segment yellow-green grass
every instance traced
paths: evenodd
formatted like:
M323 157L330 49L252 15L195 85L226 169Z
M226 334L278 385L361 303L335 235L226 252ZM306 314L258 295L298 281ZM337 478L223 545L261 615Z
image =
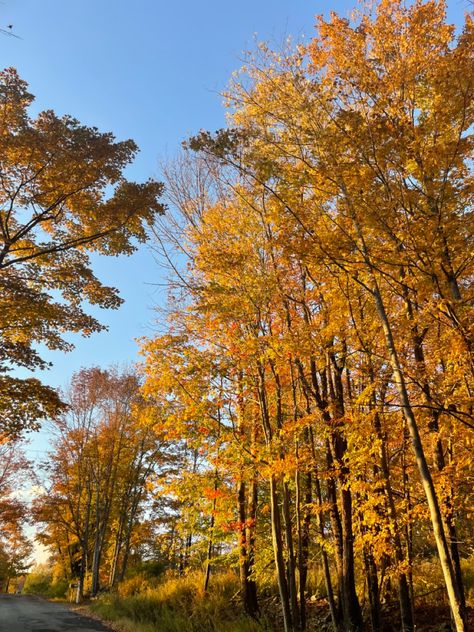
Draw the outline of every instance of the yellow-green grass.
M269 629L263 622L258 622L244 615L239 603L234 599L239 587L234 573L225 573L212 577L209 591L205 593L203 589L204 580L201 573L192 573L185 577L167 579L155 586L145 587L142 581L139 593L136 579L128 584L124 583L116 594L105 595L90 606L91 610L106 620L115 622L123 632L262 632Z

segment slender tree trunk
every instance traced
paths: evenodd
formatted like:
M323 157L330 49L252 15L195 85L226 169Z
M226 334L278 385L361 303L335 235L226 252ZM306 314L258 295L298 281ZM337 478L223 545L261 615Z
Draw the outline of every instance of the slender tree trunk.
M256 583L251 577L253 562L253 555L252 546L254 545L251 527L253 527L252 522L254 518L250 517L254 500L250 497L250 509L248 517L247 514L246 485L242 480L239 485L238 498L238 509L240 534L239 549L239 569L240 583L243 606L246 613L253 617L257 617L259 613L259 609L257 597Z
M209 584L211 569L211 563L213 548L213 537L215 518L213 511L211 518L207 552L206 561L206 566L204 583L203 590L205 592L207 592ZM213 504L215 510L215 500Z
M215 517L217 500L216 495L214 495L212 507L211 519L209 529L208 550L207 548L206 564L205 577L203 591L207 592L209 584L211 569L211 563L213 551L214 539L214 535ZM218 475L216 470L214 478L214 493L216 494L218 487Z
M340 512L341 518L343 555L342 560L342 611L345 628L349 631L361 629L363 624L362 615L356 591L355 578L352 519L352 495L347 483L348 473L344 458L347 447L346 441L339 429L335 428L332 434L331 446L335 461L338 465L339 477ZM344 400L342 380L342 370L337 364L334 356L330 353L330 363L328 367L328 379L331 395L335 408L338 421L344 417Z
M413 530L411 518L406 521L405 533L406 549L406 557L408 564L408 571L406 576L411 607L411 616L414 625L415 619L414 613L415 609L413 578ZM409 440L405 425L404 427L404 438L402 456L402 466L403 492L409 517L411 516L412 509L412 505L409 484L408 473L406 463L406 447L405 447Z
M406 294L405 297L408 317L413 324L412 329L412 339L415 359L420 372L420 380L423 399L428 408L430 419L428 426L432 436L432 444L433 462L438 472L442 473L446 466L443 443L439 435L439 414L436 409L436 405L432 398L430 385L427 378L427 373L423 343L423 339L419 332L415 320L413 303ZM445 510L442 514L446 535L449 541L451 557L460 593L462 608L465 609L465 598L461 567L456 530L453 517L453 491L449 489L444 493L443 504Z
M327 596L329 605L332 624L335 632L340 631L340 620L335 601L327 553L323 545L321 548L321 553L323 561L323 567ZM315 479L315 484L316 496L319 508L317 521L320 535L323 542L326 540L326 536L324 524L323 510L322 509L323 503L320 482L316 472Z
M100 526L96 534L94 545L92 564L92 581L91 592L92 596L96 596L100 589L100 568L102 553L107 525L106 520Z
M285 540L287 556L286 555L287 578L287 582L290 598L293 627L298 626L300 619L297 590L296 577L296 563L293 539L291 513L291 500L288 482L284 480L282 484L282 502ZM269 362L275 382L276 406L276 424L279 431L283 428L282 390L280 377L273 361ZM284 454L281 452L280 457L284 458Z
M246 532L247 551L248 563L248 571L249 581L248 579L249 602L252 606L252 610L259 614L259 606L257 596L257 585L255 579L253 579L253 574L255 563L256 531L256 527L258 503L258 485L256 476L254 476L251 482L248 505L248 516Z
M258 500L258 491L256 478L254 473L250 486L249 493L247 498L247 486L242 470L237 496L239 523L239 566L240 586L243 608L248 615L255 618L259 616L259 608L256 583L253 577L256 515ZM245 425L245 400L243 392L243 372L240 370L238 378L238 432L243 442L249 433L252 455L255 451L256 433L256 420L252 417L250 434Z
M289 590L293 624L294 628L299 627L300 616L298 604L298 599L296 577L296 562L294 550L292 528L290 505L290 494L288 482L283 481L282 487L283 509L284 527L287 556L286 564L287 568L287 581Z
M83 598L84 592L85 579L87 570L87 562L88 564L87 555L87 547L82 544L80 572L79 576L76 597L76 603L81 603Z
M84 593L84 587L88 564L88 546L89 540L90 518L92 495L89 487L86 508L86 513L84 521L84 526L80 540L81 546L81 561L78 585L76 596L76 603L80 603L82 601Z
M341 518L337 502L337 489L334 472L334 462L329 443L329 439L326 442L326 459L328 475L327 484L327 494L329 509L330 522L334 540L336 569L338 582L338 594L337 615L338 625L342 624L342 598L343 570L342 566L343 554L343 539Z
M109 578L109 588L113 588L115 586L117 579L118 564L122 543L125 516L123 512L121 512L120 518L114 545L114 549L110 573Z
M121 568L118 580L121 583L124 579L128 564L131 544L131 538L141 497L142 488L143 482L138 481L132 495L132 499L128 519L126 524L123 548L123 556Z
M280 508L279 507L277 487L275 476L271 475L269 480L270 492L272 542L277 573L280 598L283 618L284 632L292 632L294 629L291 614L290 596L288 587L283 548ZM273 434L268 411L267 398L265 380L265 374L263 366L259 365L258 371L259 381L258 396L265 440L267 445L271 447Z
M378 577L377 568L372 554L366 545L363 554L370 608L370 615L372 632L381 632L382 627L381 620L380 601Z
M192 545L192 541L193 535L192 533L188 533L186 536L184 546L183 558L182 562L181 573L185 573L184 572L188 566L188 562Z
M406 421L418 469L428 504L437 550L445 582L456 632L466 632L465 612L462 604L461 591L452 561L450 549L444 528L442 515L436 492L426 458L417 423L411 404L402 367L396 347L392 329L364 236L343 183L342 187L360 243L361 250L372 285L371 292L375 302L376 309L383 331L395 383L404 417Z
M386 439L382 430L381 420L377 411L374 416L374 429L377 437L380 443L380 472L383 479L384 491L386 498L388 516L393 529L393 541L396 561L399 566L403 566L406 560L408 563L408 574L399 571L397 582L398 584L398 591L402 629L402 632L412 632L414 629L413 606L412 594L410 591L409 577L411 573L411 563L409 558L405 558L403 549L399 523L391 482L387 450ZM373 372L371 367L370 372L373 380ZM376 406L375 400L372 406Z
M310 471L302 476L298 470L296 474L296 497L295 501L296 505L297 526L298 540L298 566L299 584L300 606L300 624L301 630L306 630L306 600L305 596L307 583L309 550L311 515L309 509L312 503L312 477ZM304 492L304 503L306 508L302 513L301 506L301 496Z
M427 500L436 543L449 599L453 620L457 632L466 632L465 615L462 605L461 593L452 562L449 545L444 530L442 517L437 496L427 462L417 424L410 402L403 373L396 348L390 324L379 288L374 276L372 274L373 286L373 294L375 299L377 312L382 325L394 378L403 412L408 428L415 457Z
M296 439L295 444L296 472L295 475L295 502L298 551L297 555L298 565L300 606L299 613L299 618L300 629L304 631L306 628L306 586L308 569L309 546L311 515L309 508L312 502L312 481L311 472L301 472L301 467L299 453L299 443ZM296 423L299 417L299 413L297 397L297 385L294 372L294 364L290 359L291 380L293 404L293 418ZM304 443L307 448L312 448L311 441L310 430L308 426L304 430ZM301 500L303 493L305 509L302 516ZM291 329L291 322L288 307L287 309L289 329Z
M326 438L326 463L328 475L327 480L327 493L330 519L334 540L335 556L338 584L338 601L337 608L334 599L326 553L323 550L323 562L325 569L325 575L326 585L332 588L328 592L332 597L331 613L335 629L339 629L342 622L343 583L343 534L341 518L337 501L337 488L333 454L330 440ZM322 380L322 388L319 387L315 360L310 357L310 382L306 377L303 364L300 359L296 357L295 361L307 400L307 408L309 413L311 409L310 400L314 401L328 427L333 425L327 406L327 379ZM310 428L311 446L314 461L316 461L313 432ZM317 471L314 477L319 487L319 481ZM322 497L319 490L319 497ZM309 322L309 316L306 321Z
M271 513L272 535L272 541L277 572L279 590L282 609L284 628L284 632L292 632L294 629L291 614L290 598L287 581L287 577L284 559L280 511L278 503L278 496L275 477L271 475L270 480L270 501Z
M99 570L102 544L101 543L102 526L100 518L101 512L99 508L99 498L97 499L95 533L94 544L92 559L92 572L91 593L93 597L98 593L99 587Z

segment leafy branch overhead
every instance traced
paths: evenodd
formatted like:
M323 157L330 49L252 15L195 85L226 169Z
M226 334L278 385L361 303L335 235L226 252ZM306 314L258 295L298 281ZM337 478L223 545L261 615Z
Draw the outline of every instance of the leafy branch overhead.
M117 308L121 301L115 288L104 286L94 275L90 262L90 252L106 255L132 254L138 242L147 240L147 229L164 209L159 199L162 193L162 184L152 179L143 184L127 181L122 173L135 156L137 148L132 140L117 142L112 134L99 132L97 128L85 126L71 116L58 117L52 110L42 112L35 118L30 117L29 110L33 97L14 69L6 69L0 76L0 115L2 123L0 134L0 385L13 394L22 390L20 382L12 391L13 377L1 375L18 365L34 368L43 364L35 349L40 342L51 349L67 350L69 346L63 339L64 332L80 332L85 335L103 329L102 325L83 310L83 301L106 308ZM34 389L38 419L50 413L54 395L47 387ZM30 414L26 422L3 423L2 432L16 432L35 425L35 414ZM48 394L49 405L42 414L41 393Z

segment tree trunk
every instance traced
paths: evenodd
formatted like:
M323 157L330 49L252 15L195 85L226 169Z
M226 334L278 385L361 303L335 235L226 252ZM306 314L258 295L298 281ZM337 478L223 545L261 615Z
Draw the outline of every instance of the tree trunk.
M432 436L432 446L433 462L438 472L442 472L446 465L443 443L439 435L439 414L436 409L436 405L432 398L430 385L428 381L422 337L419 333L414 317L414 310L411 299L405 294L408 317L413 324L412 329L412 336L414 355L421 375L420 380L423 399L429 411L430 420L428 426ZM453 494L451 489L444 493L443 506L447 508L442 514L446 534L450 547L450 553L459 589L462 608L465 609L465 598L461 567L456 530L453 517Z
M323 568L327 595L334 632L338 632L340 628L340 618L336 608L328 559L327 553L323 545L321 551L323 562ZM322 507L323 503L322 498L320 483L317 473L315 474L315 489L319 508L318 515L318 526L320 535L323 542L326 540Z
M374 299L377 313L382 326L383 332L395 383L404 417L406 421L418 469L428 504L436 544L447 591L453 621L457 632L466 632L465 612L462 604L461 591L452 562L450 549L444 528L442 514L422 443L416 419L411 404L402 367L396 347L392 329L364 236L343 183L342 187L360 243L360 247L372 287L370 291ZM369 289L366 284L364 288Z
M245 482L241 481L239 485L238 498L238 509L240 534L239 551L239 570L241 593L244 610L249 615L253 617L257 617L259 613L259 609L257 597L256 583L251 577L253 562L253 553L252 549L254 536L252 534L254 517L247 516L246 505L246 487ZM249 515L252 513L253 498L251 498ZM254 492L252 489L252 497Z
M372 273L373 288L372 292L375 299L377 312L382 325L395 383L397 388L403 413L407 424L416 461L427 500L439 557L444 577L454 624L457 632L466 632L465 615L462 605L461 593L451 558L451 553L443 526L443 521L438 500L424 451L415 416L411 407L403 373L396 348L390 324L379 288L375 278Z
M294 630L291 615L290 597L288 588L286 571L284 559L281 520L276 480L272 474L269 479L270 493L271 522L272 540L282 611L283 618L284 632L291 632ZM265 372L261 363L258 368L259 381L258 394L263 430L267 447L272 445L273 433L270 421L267 402L267 397L265 381Z
M117 579L118 564L122 543L125 516L122 512L119 519L119 523L115 539L114 550L111 567L109 578L109 588L113 588L115 586Z
M286 552L287 584L289 592L292 615L292 621L294 627L299 625L300 617L299 611L296 578L296 563L294 550L291 515L291 503L290 492L288 483L284 480L282 484L282 501L285 541L286 545ZM276 425L279 431L283 426L282 389L279 375L274 363L271 359L269 363L275 382L276 406ZM281 452L279 457L284 458L285 454Z
M389 462L387 451L386 440L382 428L380 417L377 412L374 416L374 427L376 435L380 442L380 469L383 479L385 496L386 496L388 516L393 529L393 540L396 560L399 566L403 565L405 561L400 530L390 477ZM412 594L409 589L410 585L409 578L411 575L411 568L410 559L408 558L409 575L400 572L398 575L398 591L402 629L402 632L412 632L414 629L413 606Z
M305 596L306 590L308 566L311 515L309 509L312 503L312 477L310 471L303 476L303 481L301 481L302 475L297 470L296 477L296 507L298 542L298 566L299 584L300 606L300 626L301 630L306 630L306 600ZM304 503L306 507L302 517L301 505L302 483L304 483Z
M341 590L343 622L346 630L351 631L360 630L363 624L362 615L356 591L355 578L352 519L352 494L347 485L347 479L348 473L344 458L347 447L346 440L339 429L335 428L332 434L331 447L335 461L338 465L339 477L339 489L342 536L342 581ZM343 419L345 414L342 378L342 369L338 366L334 355L330 353L330 362L328 366L328 380L331 396L336 412L336 423Z
M239 570L241 597L244 610L249 616L256 618L259 614L259 608L256 583L253 578L255 535L256 519L258 500L258 491L256 478L254 472L247 499L247 487L242 471L241 473L237 500L238 504L239 530ZM243 392L243 372L240 370L238 380L238 431L242 441L246 440L248 432L245 426L245 400ZM256 421L252 415L250 435L251 450L253 455L255 450L256 434Z
M204 585L203 590L207 592L209 584L211 569L211 562L213 550L214 538L214 532L215 518L216 506L217 500L216 495L214 495L212 507L211 519L209 529L208 549L207 550L206 565ZM214 493L216 493L218 488L218 475L216 469L214 480Z
M80 568L80 572L78 580L77 590L76 597L76 603L78 604L82 602L84 591L85 578L87 570L87 547L82 544L82 549L81 553L82 555Z
M377 568L373 556L366 545L363 553L365 570L370 608L370 615L372 632L381 632L382 628L381 620L380 601L378 577Z
M284 628L284 632L292 632L294 629L291 615L290 598L288 587L286 570L284 561L283 546L281 524L280 511L278 503L278 497L275 476L270 476L270 498L271 514L272 536L272 541L277 572L279 591L282 609Z
M299 627L300 615L298 603L298 599L296 577L296 562L294 550L292 528L290 505L290 493L288 483L283 481L282 487L284 528L287 557L286 563L287 569L287 582L289 590L293 625L295 628Z

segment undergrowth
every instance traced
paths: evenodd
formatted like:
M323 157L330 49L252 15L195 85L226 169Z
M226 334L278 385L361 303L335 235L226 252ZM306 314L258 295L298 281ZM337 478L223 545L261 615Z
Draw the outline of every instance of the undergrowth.
M238 593L238 579L234 573L217 573L211 577L210 591L204 594L203 587L204 579L201 573L195 572L183 577L166 579L148 578L140 574L123 582L116 593L104 595L89 607L103 619L116 622L118 628L124 632L268 632L281 629L279 601L269 582L265 585L265 591L260 592L262 610L272 618L256 621L243 614ZM415 618L419 632L439 632L449 627L449 609L441 570L437 559L427 558L417 565L414 574ZM321 630L332 629L326 605L324 581L321 572L316 569L309 573L307 600L308 629ZM461 560L470 622L474 622L474 556ZM389 630L397 629L397 603L395 595L393 600L383 606L383 615ZM369 617L367 600L363 586L359 586L359 594L366 619ZM371 628L367 621L367 629Z
M104 619L118 623L125 632L265 632L269 629L264 622L258 622L242 614L240 606L233 599L238 589L237 579L233 573L218 574L212 578L212 587L208 593L203 592L203 576L199 573L192 573L185 577L168 579L155 586L144 587L142 582L138 593L137 582L124 583L120 588L118 593L103 596L90 606L91 610Z

